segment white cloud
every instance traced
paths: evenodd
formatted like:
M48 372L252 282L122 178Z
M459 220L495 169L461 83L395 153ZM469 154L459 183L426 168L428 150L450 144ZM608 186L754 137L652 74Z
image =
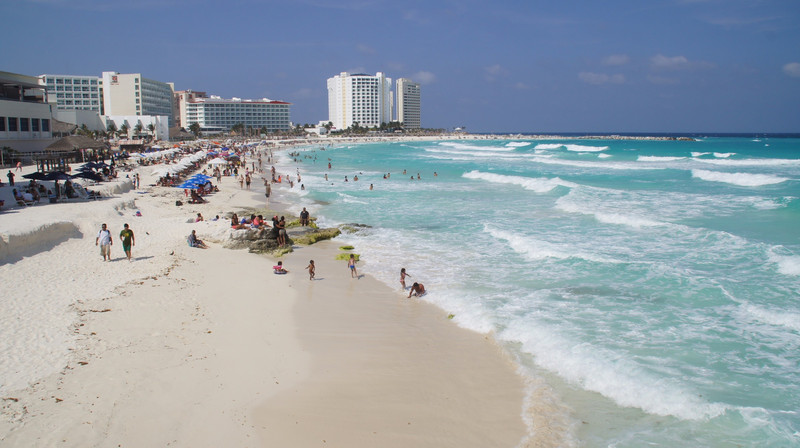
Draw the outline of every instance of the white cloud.
M578 76L581 80L589 84L595 85L612 84L622 84L626 81L624 75L620 74L608 75L609 74L586 72L581 72Z
M617 55L611 55L603 59L602 64L608 66L619 66L626 65L630 60L629 56L622 54Z
M800 63L796 62L792 62L787 64L783 66L783 72L787 75L793 77L800 77Z
M530 90L530 86L522 82L517 82L514 86L515 89L520 90Z
M507 71L503 67L497 64L484 68L485 73L485 77L488 82L493 82L500 76L506 75Z
M661 54L659 54L651 58L651 64L653 68L659 69L663 69L674 70L684 68L689 66L689 62L687 58L683 56L668 57Z
M412 80L424 85L427 84L432 84L436 79L436 74L426 71L420 71L412 75Z

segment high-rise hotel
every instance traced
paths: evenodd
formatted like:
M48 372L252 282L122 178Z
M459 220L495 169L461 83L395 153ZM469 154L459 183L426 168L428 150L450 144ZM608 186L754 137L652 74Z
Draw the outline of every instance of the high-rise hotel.
M336 129L346 129L356 123L362 127L378 127L383 123L389 123L392 119L392 80L379 71L376 75L354 74L343 72L327 80L329 120Z
M173 100L174 84L166 83L145 78L140 74L121 74L117 72L102 72L104 110L106 115L133 116L147 115L152 116L168 116L169 125L173 126L174 119L173 114Z
M397 108L397 121L402 122L404 129L420 129L421 125L420 84L406 78L399 78L396 84Z

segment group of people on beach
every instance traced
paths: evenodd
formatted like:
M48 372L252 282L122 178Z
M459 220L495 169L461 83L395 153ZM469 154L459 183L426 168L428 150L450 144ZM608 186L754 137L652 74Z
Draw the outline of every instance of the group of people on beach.
M111 256L111 247L113 244L113 239L110 232L107 227L107 224L103 223L99 232L96 238L96 246L100 247L101 256L103 257L103 261L112 261ZM119 235L123 249L129 262L132 261L132 254L131 250L135 243L135 237L134 232L130 229L129 224L125 223Z

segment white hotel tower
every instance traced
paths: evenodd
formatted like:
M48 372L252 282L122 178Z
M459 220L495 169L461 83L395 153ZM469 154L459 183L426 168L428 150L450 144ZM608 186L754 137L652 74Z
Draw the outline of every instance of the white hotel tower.
M383 123L389 123L392 119L392 80L379 71L375 76L363 74L351 74L343 72L338 75L328 79L327 83L329 104L329 120L336 129L345 129L356 123L363 127L378 127Z
M406 78L399 78L396 83L397 107L397 121L402 122L404 129L420 129L421 125L420 84Z

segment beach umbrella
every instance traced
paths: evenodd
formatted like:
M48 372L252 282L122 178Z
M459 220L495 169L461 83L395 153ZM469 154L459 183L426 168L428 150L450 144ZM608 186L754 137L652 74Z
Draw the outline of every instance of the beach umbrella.
M44 173L40 172L36 172L24 175L22 177L27 179L38 180L45 180L46 176Z
M81 172L70 177L75 178L82 178L97 181L99 182L104 181L103 177L99 174L92 172Z
M227 164L227 163L228 162L221 158L215 158L208 162L208 164L214 165L218 165Z
M44 180L67 180L71 179L71 176L66 173L62 171L55 171L47 174L43 179Z

